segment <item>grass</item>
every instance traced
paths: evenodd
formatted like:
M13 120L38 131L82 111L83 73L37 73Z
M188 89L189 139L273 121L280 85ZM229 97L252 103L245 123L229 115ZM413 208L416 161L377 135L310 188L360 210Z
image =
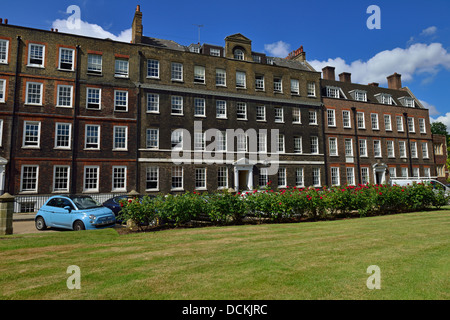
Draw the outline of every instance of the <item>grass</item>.
M240 300L266 299L270 300L337 299L450 299L450 256L449 252L450 208L443 210L356 219L305 223L251 225L168 230L156 232L119 235L114 229L78 232L42 233L0 237L0 299L187 299ZM381 268L381 290L370 290L366 287L367 267L375 264ZM69 275L66 271L71 264L81 268L81 290L69 290L65 284Z

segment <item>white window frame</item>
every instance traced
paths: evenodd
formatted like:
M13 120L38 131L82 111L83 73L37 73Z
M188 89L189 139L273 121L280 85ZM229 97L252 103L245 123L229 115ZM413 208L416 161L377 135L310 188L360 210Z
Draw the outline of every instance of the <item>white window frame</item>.
M320 187L321 185L321 169L319 168L313 168L312 171L312 178L313 178L312 182L314 187ZM313 181L317 179L317 184L316 181Z
M372 130L379 130L379 125L378 114L376 113L371 113L371 126Z
M171 97L171 115L183 116L184 114L184 100L183 96L179 96L173 95ZM176 112L173 111L175 110Z
M196 66L198 65L194 66L194 83L206 84L205 83L205 67L203 66Z
M386 131L392 131L392 126L391 115L387 114L384 114L384 118L385 128Z
M62 123L58 122L56 123L55 124L55 142L54 149L58 149L69 150L71 149L72 128L72 124L70 123ZM58 129L60 125L68 126L68 134L69 132L68 139L68 146L58 146L58 137L60 136L58 133L59 130Z
M419 131L420 133L424 133L425 135L426 131L426 122L424 118L420 118L418 119L419 121Z
M395 158L395 148L394 146L395 144L393 140L386 140L387 150L387 154L388 158Z
M27 67L45 68L45 45L36 43L29 43L28 48ZM38 47L42 48L42 63L40 64L31 62L31 58L32 46Z
M225 100L216 100L216 118L221 119L227 119L227 104Z
M39 149L40 147L41 127L41 122L39 121L31 121L25 120L23 126L23 135L22 148ZM30 145L28 144L33 141L27 141L27 137L32 137L26 135L27 129L27 125L36 125L38 126L37 135L37 142Z
M310 138L310 142L311 154L319 154L319 140L317 136L311 136Z
M85 140L84 149L87 150L100 150L100 143L101 129L101 125L87 124L85 126ZM98 128L97 133L97 141L96 143L92 143L92 142L89 144L95 144L98 146L96 147L88 147L88 127L96 127Z
M410 145L411 153L411 158L416 159L418 158L418 154L417 143L418 142L412 141Z
M21 168L21 173L20 188L20 192L23 193L36 193L38 192L39 180L39 165L22 165ZM24 188L24 174L25 168L36 168L36 171L34 179L35 179L35 183L34 181L35 187L32 189L28 189Z
M159 113L159 107L160 95L155 93L147 93L147 107L146 112L149 113Z
M25 104L28 105L42 106L43 96L43 83L37 82L27 82L26 85L26 97ZM30 96L30 91L29 93L30 87L30 85L37 85L39 88L39 102L37 103L33 102L29 102Z
M340 184L340 180L339 167L332 167L330 168L331 178L331 185L334 186L339 186Z
M382 157L382 153L381 140L374 140L373 143L374 153L374 157L376 158L380 158Z
M265 122L266 120L266 106L256 106L256 121L260 121ZM261 110L263 111L262 113L260 112ZM259 116L259 120L258 118Z
M396 116L397 130L399 132L404 132L404 128L403 117L401 116Z
M275 107L274 110L275 117L274 118L274 122L277 123L284 123L284 111L283 107Z
M345 156L348 157L353 157L353 139L349 138L345 138L344 140Z
M421 144L422 154L422 158L425 159L429 159L428 143L426 142L422 142Z
M201 168L195 168L195 190L206 190L207 188L207 169L203 167ZM199 186L198 183L198 182L200 182Z
M113 126L113 150L116 151L127 151L128 149L128 126ZM124 132L124 147L118 147L116 141L117 136L118 132L116 130L119 129L125 129Z
M117 112L128 112L128 102L129 98L128 91L124 90L114 90L114 111ZM125 105L122 104L123 100L122 99L118 99L118 95L123 96L124 93L125 99ZM117 109L119 108L123 108L126 110ZM120 104L117 103L121 102L120 103Z
M174 150L182 150L184 146L184 138L183 140L184 131L180 130L173 130L171 133L171 149Z
M299 80L297 79L291 79L291 94L295 95L299 95L300 93L299 84Z
M292 123L295 124L301 124L301 108L299 107L293 107L292 110L292 119L293 119Z
M302 136L294 136L294 153L298 154L302 154L303 153Z
M368 157L367 143L367 139L359 139L359 147L360 157Z
M6 96L7 92L6 87L6 79L0 79L0 103L5 103L6 101Z
M281 167L279 168L278 169L277 176L278 188L285 188L287 185L287 181L286 168L282 167Z
M343 110L343 127L346 128L350 128L352 127L351 122L351 115L349 110Z
M146 148L149 149L159 149L159 129L157 128L147 128L146 131ZM152 145L151 143L156 141L156 145Z
M307 96L310 97L316 97L316 86L315 82L311 82L311 81L307 83Z
M326 87L326 89L327 97L332 98L340 98L340 88L334 87Z
M101 88L91 87L87 87L86 90L86 109L91 110L101 110L102 91ZM97 105L97 103L91 102L90 103L90 99L95 100L97 100L97 97L93 97L95 96L93 95L97 96L98 93L98 108L90 107L90 105ZM90 93L90 91L92 92L94 93Z
M273 82L273 91L276 93L281 93L283 92L282 77L274 77Z
M5 39L0 39L0 42L5 44L4 45L5 50L4 53L5 57L4 59L0 59L0 64L8 64L9 56L9 40Z
M89 53L87 59L88 59L87 68L87 73L90 74L101 75L102 73L102 65L103 59L101 54Z
M302 167L300 168L296 168L296 186L299 187L304 187L304 168Z
M227 70L218 68L216 69L216 73L215 80L216 86L226 87L226 71Z
M361 167L361 184L366 185L364 184L370 183L370 180L369 167Z
M95 192L95 193L99 192L99 187L100 171L100 167L98 166L84 166L83 173L83 192L87 193L91 192ZM88 169L94 169L95 171L96 176L95 183L95 187L93 188L86 188L87 177Z
M406 141L400 141L398 142L399 146L399 154L400 158L407 158Z
M56 107L68 108L72 108L73 106L73 86L69 85L57 85L57 96ZM60 92L65 90L63 89L69 89L69 95L70 102L68 105L60 103L60 100L62 92Z
M218 189L227 189L229 181L228 180L228 169L226 166L222 166L217 168L217 181ZM223 179L225 183L225 185L220 185L220 183Z
M260 91L264 91L265 89L265 84L264 75L258 74L256 75L255 76L255 90Z
M204 98L194 98L194 116L197 117L205 117L206 115L206 102ZM202 112L197 112L200 111Z
M117 58L116 57L115 62L114 76L118 78L129 78L129 59L127 58Z
M407 120L408 129L410 133L415 133L415 128L414 117L408 117Z
M317 119L317 111L313 110L310 110L309 113L309 125L316 125L318 124Z
M147 78L154 79L159 79L160 77L160 65L159 60L153 59L147 59Z
M335 137L330 137L329 140L329 155L332 156L338 156L338 147L337 138Z
M357 125L358 129L363 129L367 128L365 126L365 116L364 112L357 112Z
M327 109L327 123L328 127L336 127L336 114L335 109Z
M155 166L151 166L146 168L146 191L159 191L159 167ZM148 184L149 182L152 183L156 182L156 187L154 188L148 188ZM156 181L155 179L156 176Z
M346 167L346 180L348 185L356 185L355 180L355 168L353 167Z
M241 89L246 89L246 73L242 71L236 71L236 88Z
M111 192L126 192L127 190L127 166L112 166L111 178L112 182L111 188ZM123 170L123 173L118 172L123 175L123 181L118 180L122 178L117 175L116 174L115 169L122 170ZM115 187L115 185L116 185L120 184L118 183L123 184L123 187ZM119 183L115 182L119 181Z
M277 153L285 153L285 135L283 134L277 134Z
M183 63L173 62L171 64L171 79L172 81L183 82Z
M61 47L60 46L59 51L58 66L58 70L65 71L74 71L75 61L75 51L74 49ZM62 68L61 64L63 63L62 60L62 52L64 51L70 51L71 53L72 60L71 63L72 64L71 69Z
M53 168L53 193L62 193L69 192L70 188L70 166L66 165L54 165ZM67 169L67 177L65 182L64 180L64 184L66 184L66 187L64 188L56 188L56 179L57 169L60 168ZM59 176L59 180L62 180L61 176L60 178Z
M243 102L237 102L236 105L236 119L239 120L248 120L247 117L247 104Z
M181 166L173 166L171 169L171 190L173 191L180 190L184 190L184 168ZM181 186L175 186L174 188L174 178L178 178L177 179L181 178ZM179 175L181 172L181 176ZM176 176L173 174L177 174Z

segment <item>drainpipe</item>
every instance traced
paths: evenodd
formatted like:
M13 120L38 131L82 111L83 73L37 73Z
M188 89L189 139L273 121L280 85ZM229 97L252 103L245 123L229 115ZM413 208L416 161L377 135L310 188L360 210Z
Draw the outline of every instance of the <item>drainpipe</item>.
M73 127L72 132L73 133L72 140L72 157L71 174L72 172L71 179L71 187L70 189L72 194L76 194L77 180L77 166L76 159L78 151L78 145L79 127L78 123L79 103L80 99L79 80L80 71L79 73L80 63L79 64L80 59L80 45L76 45L76 62L75 75L74 98L73 123Z
M15 77L13 99L13 105L11 125L11 134L9 150L9 165L6 180L8 182L5 186L5 192L12 194L14 194L14 186L15 188L14 180L14 169L15 165L14 156L14 149L16 141L17 136L16 131L17 124L16 113L18 101L18 91L19 79L20 57L20 52L21 36L17 36L16 66L15 71Z
M406 129L407 137L407 145L409 160L409 172L408 176L410 176L411 177L413 173L412 170L412 166L411 149L409 133L408 114L407 112L403 113L405 120ZM416 151L417 153L417 150Z
M357 165L358 180L358 184L361 184L362 182L361 176L360 159L359 140L357 124L357 116L356 107L352 107L351 109L353 113L354 124L355 132L356 155Z

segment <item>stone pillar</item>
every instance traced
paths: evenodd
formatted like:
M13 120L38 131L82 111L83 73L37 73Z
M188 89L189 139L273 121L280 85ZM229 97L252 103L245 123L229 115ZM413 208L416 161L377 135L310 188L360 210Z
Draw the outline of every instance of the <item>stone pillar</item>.
M10 193L6 193L1 196L0 197L0 235L5 235L12 234L13 232L13 221L14 201L14 197L9 194Z

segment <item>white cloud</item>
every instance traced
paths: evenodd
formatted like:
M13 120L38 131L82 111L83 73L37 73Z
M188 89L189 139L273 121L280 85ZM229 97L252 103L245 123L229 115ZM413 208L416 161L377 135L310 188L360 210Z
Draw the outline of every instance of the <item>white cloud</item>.
M92 24L81 20L77 20L75 21L67 19L56 19L52 24L52 28L56 29L60 32L73 34L92 37L104 39L109 38L116 41L126 42L130 42L132 37L131 28L123 31L118 35L115 35L105 30L100 26L96 24Z
M421 100L420 99L421 104L427 109L429 110L430 119L433 116L437 116L441 114L434 105L429 104L428 102Z
M284 42L280 40L280 41L270 44L265 44L264 47L265 51L266 51L272 56L284 58L289 54L290 50L290 44Z
M437 27L436 26L433 26L429 27L423 30L420 35L425 36L430 36L436 33L437 29Z
M450 130L450 112L448 112L443 116L439 116L438 118L434 119L435 118L430 118L431 122L441 122L447 126L447 130Z
M321 71L324 66L335 66L336 76L342 72L350 72L352 75L352 82L365 84L373 82L377 82L383 85L387 83L386 77L396 72L402 75L402 81L408 81L412 80L414 75L421 74L437 74L443 67L450 71L450 53L443 48L442 44L438 43L426 44L418 43L412 45L405 49L399 48L383 51L378 53L367 61L358 60L348 63L340 57L323 61L314 60L309 62L317 71Z

